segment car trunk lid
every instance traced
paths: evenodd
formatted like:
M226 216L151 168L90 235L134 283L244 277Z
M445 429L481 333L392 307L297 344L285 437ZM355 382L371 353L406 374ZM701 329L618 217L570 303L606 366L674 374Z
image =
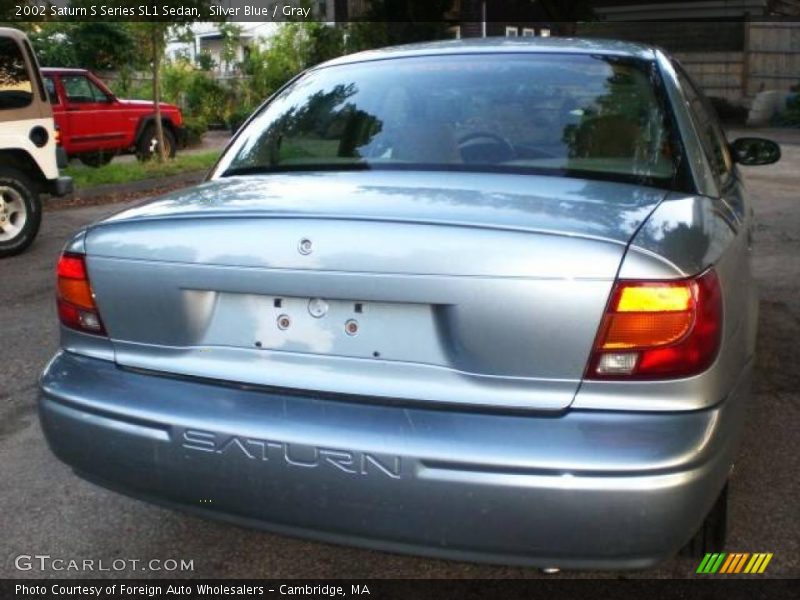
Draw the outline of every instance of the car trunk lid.
M531 176L424 173L350 172L239 177L213 181L124 212L94 226L86 237L88 268L100 310L120 365L252 385L298 389L310 392L476 406L558 410L570 405L578 385L608 296L628 240L665 194L661 191L613 183Z

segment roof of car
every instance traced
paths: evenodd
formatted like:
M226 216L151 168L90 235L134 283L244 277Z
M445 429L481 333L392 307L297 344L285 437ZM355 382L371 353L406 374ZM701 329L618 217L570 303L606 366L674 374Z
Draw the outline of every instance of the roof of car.
M17 40L25 39L26 38L25 34L21 31L17 29L4 27L0 27L0 37L6 37L13 38Z
M43 74L64 73L86 73L88 69L76 68L48 67L43 67L41 70Z
M547 37L487 37L412 44L375 49L343 56L324 63L319 66L328 66L403 57L434 55L517 53L555 53L615 55L652 60L655 56L656 47L636 43L602 39Z

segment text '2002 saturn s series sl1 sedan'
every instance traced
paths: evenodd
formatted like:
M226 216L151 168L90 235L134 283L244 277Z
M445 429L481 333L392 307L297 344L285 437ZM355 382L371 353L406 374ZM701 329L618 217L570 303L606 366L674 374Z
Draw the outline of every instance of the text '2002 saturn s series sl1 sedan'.
M270 530L379 548L477 560L572 568L646 568L686 547L693 552L712 550L724 542L726 489L751 378L758 308L749 259L753 217L735 163L767 164L781 155L777 144L752 137L728 144L705 99L677 64L656 49L631 44L574 40L490 40L400 47L347 56L314 68L287 84L246 123L203 184L130 209L90 226L70 240L58 265L58 302L63 344L41 378L40 419L53 452L85 478L131 495Z

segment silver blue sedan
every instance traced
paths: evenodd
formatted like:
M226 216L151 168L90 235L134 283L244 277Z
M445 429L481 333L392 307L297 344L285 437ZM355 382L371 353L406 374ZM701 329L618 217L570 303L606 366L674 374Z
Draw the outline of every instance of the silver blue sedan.
M644 568L683 550L693 554L719 550L724 543L727 485L750 388L758 303L750 266L753 214L736 164L767 164L780 158L778 145L755 137L728 142L709 104L678 63L654 47L580 40L490 40L399 47L343 57L302 73L269 99L240 130L205 183L122 212L81 231L69 242L58 264L58 309L62 346L41 377L40 418L51 449L81 476L127 494L208 516L283 533L395 551L544 567Z

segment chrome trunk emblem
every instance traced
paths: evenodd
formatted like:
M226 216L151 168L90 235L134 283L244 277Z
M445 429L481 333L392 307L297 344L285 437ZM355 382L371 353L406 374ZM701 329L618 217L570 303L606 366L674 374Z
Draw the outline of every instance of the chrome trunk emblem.
M300 254L304 255L308 255L312 253L313 249L313 245L311 240L307 238L302 238L298 244L298 250Z

